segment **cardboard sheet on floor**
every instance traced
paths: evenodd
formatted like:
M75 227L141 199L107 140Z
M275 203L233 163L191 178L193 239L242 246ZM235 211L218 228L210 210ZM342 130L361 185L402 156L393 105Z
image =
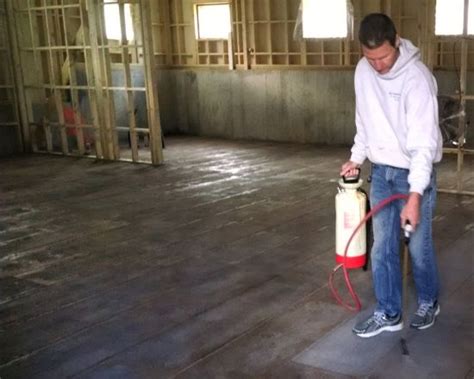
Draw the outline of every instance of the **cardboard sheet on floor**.
M376 363L395 348L399 346L401 355L401 339L403 335L403 331L391 333L383 333L374 338L362 338L358 337L352 333L352 327L358 320L362 320L371 313L367 313L364 315L360 314L355 317L348 320L293 358L294 362L341 374L352 375L369 375L376 365Z

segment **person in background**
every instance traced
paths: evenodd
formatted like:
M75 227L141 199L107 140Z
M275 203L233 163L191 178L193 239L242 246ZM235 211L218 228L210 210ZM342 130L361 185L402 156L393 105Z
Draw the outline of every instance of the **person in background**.
M353 176L367 158L372 163L372 180L370 192L370 201L373 207L382 200L394 194L400 193L408 195L408 199L392 202L375 215L373 222L374 242L371 253L372 274L377 305L372 315L354 326L353 332L360 337L372 337L384 331L397 331L403 329L402 314L402 285L400 255L400 231L408 222L414 229L409 244L413 275L417 293L418 308L409 326L418 329L424 329L433 325L440 310L438 273L432 237L432 220L436 199L436 176L434 164L442 159L442 138L438 124L437 83L429 70L421 61L419 50L409 41L399 37L393 22L386 14L374 13L366 16L361 22L359 35L363 56L355 70L356 116L356 133L351 151L350 160L343 164L339 173L343 176Z

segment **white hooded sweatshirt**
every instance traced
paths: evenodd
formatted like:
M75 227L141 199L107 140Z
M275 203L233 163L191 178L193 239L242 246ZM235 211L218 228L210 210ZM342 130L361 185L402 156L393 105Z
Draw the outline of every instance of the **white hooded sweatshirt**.
M355 70L356 122L357 131L352 149L351 161L362 164L367 157L373 163L409 169L408 181L411 191L422 194L429 184L433 163L440 161L442 156L442 138L438 123L437 85L434 78L426 66L421 62L419 50L408 40L400 39L400 55L388 73L380 74L371 66L365 57L360 60Z

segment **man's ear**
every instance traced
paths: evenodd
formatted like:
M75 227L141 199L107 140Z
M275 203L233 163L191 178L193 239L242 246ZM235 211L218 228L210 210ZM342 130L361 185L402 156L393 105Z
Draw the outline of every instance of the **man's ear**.
M400 45L401 42L400 39L399 35L397 33L395 43L395 48L397 48L398 49Z

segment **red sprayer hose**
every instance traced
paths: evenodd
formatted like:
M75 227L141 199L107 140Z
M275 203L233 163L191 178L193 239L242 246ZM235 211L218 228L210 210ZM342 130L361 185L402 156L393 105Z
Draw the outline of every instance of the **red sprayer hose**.
M348 240L344 252L344 263L335 266L329 277L329 287L333 295L339 304L351 311L359 311L361 308L361 304L359 299L352 286L347 268L345 266L348 250L354 236L359 230L370 218L381 210L385 206L393 201L401 199L407 200L408 196L403 194L395 194L383 200L368 212L355 229ZM343 301L338 292L334 286L333 282L335 273L341 268L342 268L344 274L346 286L355 305L355 306L349 304Z

